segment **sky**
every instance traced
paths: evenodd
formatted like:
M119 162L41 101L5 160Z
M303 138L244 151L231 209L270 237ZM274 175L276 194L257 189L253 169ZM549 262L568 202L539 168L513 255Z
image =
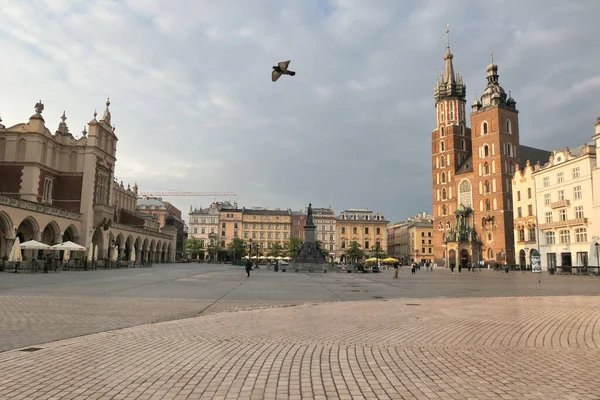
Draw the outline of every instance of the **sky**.
M238 206L302 209L310 202L316 207L333 207L337 213L348 208L367 208L383 214L392 222L423 212L431 212L431 132L435 127L433 86L443 67L448 23L455 70L462 73L468 89L467 105L484 91L491 50L499 67L500 84L516 98L522 144L551 150L579 146L593 136L600 86L600 53L597 46L597 17L600 13L600 2L541 0L451 0L213 0L0 0L0 91L0 116L7 127L28 120L37 101L43 100L46 125L54 133L64 110L70 130L77 138L96 108L101 116L108 96L118 139L116 177L126 183L138 182L141 191L173 190L207 192L236 192ZM185 219L190 207L209 206L213 197L165 197L183 211ZM271 67L281 60L291 60L290 68L298 73L271 83Z

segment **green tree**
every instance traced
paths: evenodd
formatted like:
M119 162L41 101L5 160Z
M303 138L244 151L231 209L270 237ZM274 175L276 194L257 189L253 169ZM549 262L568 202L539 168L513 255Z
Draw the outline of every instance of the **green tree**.
M364 257L364 253L357 241L352 241L349 245L349 246L345 252L346 257L352 262L356 262Z
M247 253L246 246L244 240L240 238L234 238L233 241L228 244L228 251L234 260L238 260L244 257Z
M219 252L221 249L221 244L217 237L217 235L213 233L212 232L209 236L210 240L209 244L208 249L207 248L211 260L217 261L217 257Z
M294 258L298 255L299 250L303 243L301 239L296 237L292 237L289 239L288 246L288 253L289 257Z
M317 240L317 245L324 257L327 259L329 258L329 251L328 251L320 240Z
M185 254L194 259L198 258L200 254L204 252L204 243L200 239L191 237L193 238L189 238L186 242L185 249Z
M270 256L277 257L281 256L283 252L283 248L279 242L274 242L269 250Z
M385 252L382 250L379 244L377 244L376 247L372 249L370 256L379 259L384 259L386 256Z

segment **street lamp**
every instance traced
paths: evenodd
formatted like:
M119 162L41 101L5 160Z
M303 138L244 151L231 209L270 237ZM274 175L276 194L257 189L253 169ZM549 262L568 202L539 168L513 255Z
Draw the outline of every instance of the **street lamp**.
M252 240L250 237L249 242L249 260L252 264Z

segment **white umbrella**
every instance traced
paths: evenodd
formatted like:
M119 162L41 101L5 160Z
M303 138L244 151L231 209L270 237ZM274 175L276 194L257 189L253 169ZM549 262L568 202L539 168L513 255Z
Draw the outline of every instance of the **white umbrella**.
M283 258L282 256L279 256L275 259L280 260L284 259Z
M20 242L20 240L18 236L14 241L9 257L8 261L11 262L21 262L22 260Z
M72 242L71 241L67 241L53 246L52 245L50 249L60 251L60 250L69 251L80 251L82 252L87 250L86 247L80 245Z
M118 247L114 246L112 252L112 261L117 261L118 259Z
M33 240L31 240L20 244L21 249L26 250L49 250L50 246L40 242Z

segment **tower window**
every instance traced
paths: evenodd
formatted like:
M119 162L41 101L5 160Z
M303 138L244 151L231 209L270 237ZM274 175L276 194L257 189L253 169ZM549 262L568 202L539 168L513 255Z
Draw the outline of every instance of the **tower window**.
M489 181L486 180L484 184L484 193L487 194L491 193L490 186L490 185Z
M512 134L512 128L510 119L507 119L506 122L506 131L508 134Z
M466 151L466 143L464 139L461 139L461 149L462 151Z
M489 200L486 200L485 205L485 211L491 211L491 205Z
M442 140L440 143L440 152L446 151L445 150L445 144Z
M488 145L484 145L483 149L484 157L489 157L489 147Z
M465 136L465 126L463 125L461 125L461 135L464 136Z
M442 172L441 176L441 180L442 184L446 183L446 173L444 172Z
M484 135L488 133L488 126L487 122L483 122L482 125L481 131L482 135Z
M444 156L442 156L440 160L440 164L442 168L446 166L446 157Z
M447 193L445 188L443 188L442 191L442 200L446 200L447 198ZM445 216L445 213L444 214Z
M485 162L484 165L484 175L489 175L490 173L490 167L488 162Z
M455 109L454 102L450 102L450 119L451 121L455 119Z
M443 125L441 128L440 126L440 136L443 137L445 136L444 129Z

